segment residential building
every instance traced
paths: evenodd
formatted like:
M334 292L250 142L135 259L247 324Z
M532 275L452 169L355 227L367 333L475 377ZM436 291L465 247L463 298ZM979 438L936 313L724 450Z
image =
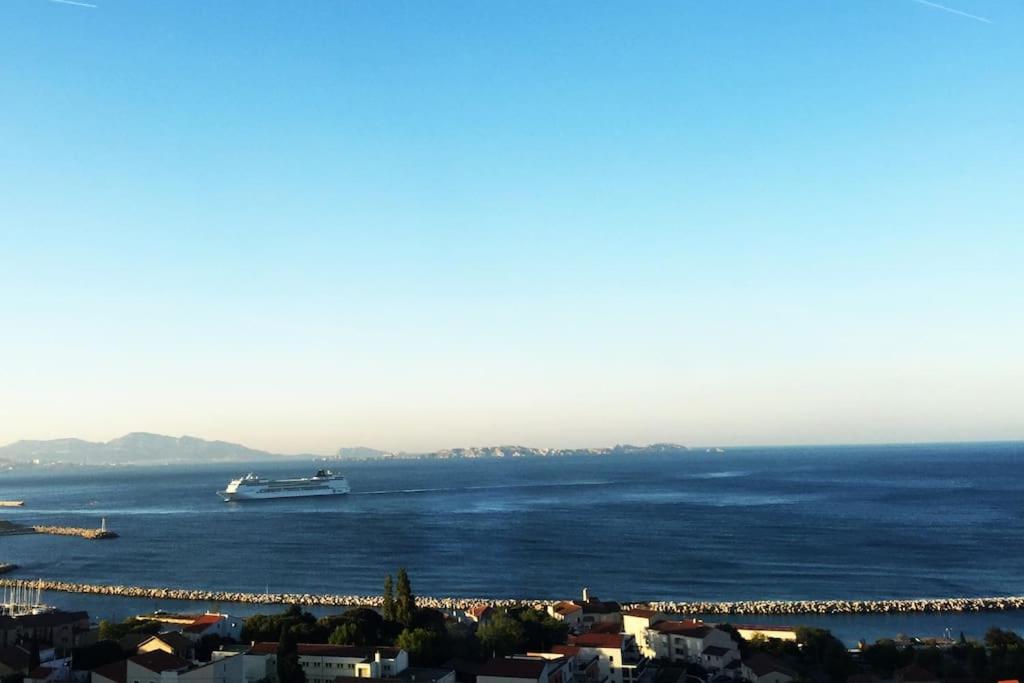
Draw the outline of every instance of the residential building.
M721 648L735 651L735 655L711 655L727 662L739 657L738 646L728 631L723 630L699 621L688 620L686 621L660 621L653 624L648 630L648 643L656 658L677 662L694 663L704 665L704 652L709 647Z
M619 603L602 601L590 595L588 589L583 588L582 600L573 601L581 610L581 627L585 628L596 623L613 623L621 626L622 621Z
M69 663L62 660L47 662L47 663L36 668L27 674L23 680L23 683L52 683L60 681L67 681L70 677Z
M175 614L163 612L157 612L149 615L140 615L138 619L158 621L168 631L179 631L190 640L197 641L203 637L216 635L222 638L237 640L241 637L242 620L226 614L209 612L202 614Z
M646 678L648 660L640 652L634 637L628 634L587 633L570 639L570 644L581 649L598 655L600 671L599 680L603 683L642 683Z
M397 680L401 683L456 683L456 674L454 669L445 668L413 667L409 667L398 673Z
M307 683L331 683L340 676L364 678L395 678L408 668L408 655L403 649L387 646L367 646L308 644L298 644L299 663L305 673ZM263 680L272 683L277 680L276 671L277 643L264 642L254 644L245 656L245 680L249 682Z
M594 650L586 649L573 645L553 645L550 654L565 656L570 659L570 671L574 683L603 683L601 672L600 655Z
M19 646L9 646L7 647L0 647L0 678L17 675L19 674L24 675L28 673L31 661L31 657L28 650Z
M468 620L478 625L482 625L488 622L493 617L496 612L492 607L486 604L479 604L472 607L466 611L466 616Z
M665 619L665 615L655 610L643 608L636 608L622 612L622 632L633 636L642 655L648 658L655 658L654 649L649 645L648 631L653 624Z
M81 638L89 632L90 627L88 613L79 611L73 612L55 610L34 614L28 614L15 617L7 616L0 616L0 648L21 642L34 640L43 646L51 645L61 657L80 643Z
M481 683L571 683L568 657L551 658L540 656L518 655L511 657L493 659L479 667L476 682Z
M195 642L176 630L151 636L140 642L136 648L138 655L158 650L175 655L186 660L194 660Z
M789 683L799 677L797 673L774 657L762 653L758 653L744 660L741 669L744 679L752 683Z
M796 627L789 626L775 625L733 624L737 631L746 641L756 637L788 641L797 641L797 636Z
M582 624L583 610L580 606L573 602L567 601L562 601L552 605L548 605L546 609L547 613L554 618L564 622L569 626L571 630L577 630Z
M201 664L193 663L161 649L157 649L93 670L91 676L91 683L243 683L243 662L241 657L225 657Z

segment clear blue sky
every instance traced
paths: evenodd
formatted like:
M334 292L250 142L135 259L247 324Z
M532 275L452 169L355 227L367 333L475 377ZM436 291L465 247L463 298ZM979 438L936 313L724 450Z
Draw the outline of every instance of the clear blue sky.
M0 441L65 436L106 439L134 429L228 439L267 449L323 451L354 444L409 450L493 443L563 446L671 440L693 445L1024 438L1024 3L1011 0L948 0L951 11L913 0L594 2L158 1L94 0L95 8L41 0L1 0L0 31Z

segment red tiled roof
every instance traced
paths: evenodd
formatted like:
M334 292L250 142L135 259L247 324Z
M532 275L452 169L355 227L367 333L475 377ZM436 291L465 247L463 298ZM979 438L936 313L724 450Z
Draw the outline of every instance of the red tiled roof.
M92 672L102 677L117 683L126 683L127 679L127 660L122 660L93 669Z
M658 621L650 627L659 633L688 636L688 637L701 638L705 637L712 629L701 622L691 621Z
M484 676L538 680L550 661L557 662L561 660L530 659L522 658L501 658L493 659L481 666L477 673L477 677Z
M610 648L621 649L623 644L623 636L619 633L612 634L608 633L594 633L593 632L574 637L570 644L580 647L599 648Z
M655 610L646 608L634 608L623 613L624 615L645 618L651 618L659 613Z
M739 630L778 631L795 631L798 627L783 625L768 625L746 624L732 624L733 627Z
M619 604L615 602L604 602L596 598L590 598L585 601L574 601L575 604L581 607L584 613L597 614L608 614L618 612L620 608Z
M787 667L773 657L762 653L759 653L744 661L744 665L750 669L758 677L774 672L779 672L796 678L796 673Z
M472 616L479 620L485 616L489 612L493 610L492 606L485 604L478 604L471 607L468 613Z
M553 611L564 616L577 612L582 611L582 607L574 603L563 601L553 606Z
M193 633L199 633L206 630L211 626L225 619L225 617L218 615L210 615L204 614L196 617L190 625L185 626L183 630Z
M158 673L165 671L176 671L189 667L189 662L175 655L159 650L145 653L131 657L130 661L151 671Z
M581 649L579 646L571 645L562 645L558 644L553 646L549 649L552 653L575 656L580 655Z
M154 635L139 643L138 648L152 640L157 640L171 647L172 649L180 651L187 651L193 647L193 643L179 632L171 631Z

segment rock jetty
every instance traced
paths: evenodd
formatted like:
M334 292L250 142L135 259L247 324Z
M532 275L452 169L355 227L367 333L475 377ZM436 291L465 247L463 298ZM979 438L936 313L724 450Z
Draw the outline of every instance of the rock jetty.
M101 528L98 529L56 526L37 525L30 528L36 533L43 534L67 536L74 536L92 540L109 539L118 537L117 533Z
M626 603L622 608L645 607L668 613L695 615L767 615L965 612L1000 611L1024 609L1024 596L1008 597L946 598L891 600L840 600ZM198 602L261 604L295 604L305 606L334 606L341 607L360 606L381 607L383 602L382 596L293 593L258 593L77 583L41 579L28 581L32 586L51 591L159 600L178 600ZM440 609L466 609L482 604L498 607L543 606L554 604L553 600L506 599L483 599L417 596L418 606ZM0 587L26 582L0 578Z

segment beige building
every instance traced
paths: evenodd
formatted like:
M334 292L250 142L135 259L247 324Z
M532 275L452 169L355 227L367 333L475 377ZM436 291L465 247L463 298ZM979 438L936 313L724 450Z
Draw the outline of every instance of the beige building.
M658 659L665 659L675 662L697 663L706 666L708 661L721 661L726 663L739 658L738 646L729 633L725 631L699 621L660 621L653 624L648 630L648 640L650 648ZM728 654L718 653L719 649L733 651ZM715 649L707 651L709 647Z
M746 641L756 637L760 637L788 641L797 641L796 627L776 625L767 625L733 624L737 631Z
M579 648L584 652L589 652L597 655L600 669L599 680L603 683L645 683L649 678L647 665L649 660L640 653L634 637L628 634L595 633L591 632L572 638L571 645Z
M179 632L168 632L152 636L142 641L137 648L138 654L144 654L149 652L160 651L177 656L183 659L190 660L194 659L194 642Z
M664 614L651 609L637 608L622 613L622 631L627 634L633 636L641 654L648 658L655 658L654 649L649 645L648 631L653 624L666 619Z

